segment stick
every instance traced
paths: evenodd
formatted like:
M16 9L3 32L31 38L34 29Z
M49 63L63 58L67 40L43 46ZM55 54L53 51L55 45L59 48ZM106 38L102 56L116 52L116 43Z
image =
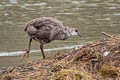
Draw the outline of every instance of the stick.
M118 39L109 34L105 32L102 32L102 34L108 37L113 39L118 40Z
M106 40L105 42L101 42L94 44L91 45L91 47L93 47L106 43Z

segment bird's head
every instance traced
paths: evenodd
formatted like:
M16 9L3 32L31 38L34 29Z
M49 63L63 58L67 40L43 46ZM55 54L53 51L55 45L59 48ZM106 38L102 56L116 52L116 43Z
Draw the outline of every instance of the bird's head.
M68 29L70 30L70 35L73 36L78 35L76 36L82 37L80 33L77 29L73 28Z

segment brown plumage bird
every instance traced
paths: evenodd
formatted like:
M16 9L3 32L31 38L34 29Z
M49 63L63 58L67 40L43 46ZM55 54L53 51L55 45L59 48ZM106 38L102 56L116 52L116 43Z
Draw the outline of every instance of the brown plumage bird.
M22 56L22 61L25 56L29 58L30 47L31 45L32 40L38 41L40 44L40 48L44 59L45 57L43 49L43 45L49 43L54 40L65 40L70 37L76 35L80 36L81 37L80 33L74 28L64 26L61 21L57 20L56 18L46 17L40 17L42 18L37 18L32 20L28 22L24 30L28 35L30 37L28 49L26 49L26 50L23 57Z

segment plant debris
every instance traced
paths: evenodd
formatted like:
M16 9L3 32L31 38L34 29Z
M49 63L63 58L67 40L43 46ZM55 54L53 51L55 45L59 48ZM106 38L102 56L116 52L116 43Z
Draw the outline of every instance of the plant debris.
M113 36L107 33L103 32L102 35L103 33L107 37L99 41L98 41L91 43L88 44L78 49L75 49L59 53L52 57L49 57L43 60L38 60L37 62L33 62L30 64L22 65L15 67L9 67L5 69L5 67L2 71L0 75L0 80L120 80L120 38L116 36Z

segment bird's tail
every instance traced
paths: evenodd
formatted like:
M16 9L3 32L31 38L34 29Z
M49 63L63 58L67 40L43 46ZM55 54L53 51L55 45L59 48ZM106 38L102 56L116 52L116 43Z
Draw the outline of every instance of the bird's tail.
M26 26L24 30L25 31L27 31L27 27L29 26Z

